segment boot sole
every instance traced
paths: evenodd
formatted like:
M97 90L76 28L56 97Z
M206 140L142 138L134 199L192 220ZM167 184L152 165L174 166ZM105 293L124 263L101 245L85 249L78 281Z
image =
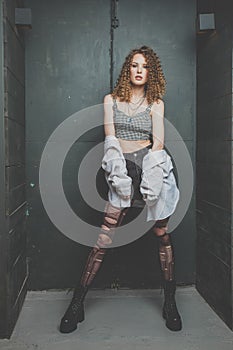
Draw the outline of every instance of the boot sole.
M71 328L66 328L67 327L63 325L65 324L62 325L62 320L61 323L59 330L62 333L70 333L76 330L77 328L78 323L79 323L83 322L85 317L84 316L84 310L79 317L76 324L73 324L75 325ZM68 327L68 325L66 326Z
M164 319L166 322L166 326L169 330L174 331L179 331L182 329L182 325L181 320L180 318L179 324L175 327L170 326L168 322L167 323L167 318L165 312L163 311L162 315Z

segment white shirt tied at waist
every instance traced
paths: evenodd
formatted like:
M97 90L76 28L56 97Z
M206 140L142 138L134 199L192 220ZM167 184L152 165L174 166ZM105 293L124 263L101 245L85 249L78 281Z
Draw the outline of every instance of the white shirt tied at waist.
M153 151L149 149L148 153L144 156L142 164L142 173L140 187L140 191L147 206L147 221L164 219L169 216L175 211L179 198L179 190L176 184L171 158L163 148L163 150ZM118 139L114 135L105 136L104 149L104 156L102 160L102 167L105 172L105 177L109 187L108 198L109 201L113 206L122 208L131 206L131 198L126 199L123 197L131 195L132 189L132 181L131 177L127 175L127 171L126 162Z

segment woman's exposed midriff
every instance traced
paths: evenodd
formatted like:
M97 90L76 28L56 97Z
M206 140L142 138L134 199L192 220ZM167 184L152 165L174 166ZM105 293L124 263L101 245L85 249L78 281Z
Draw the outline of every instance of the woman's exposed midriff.
M123 153L128 153L135 152L140 149L146 147L151 144L151 140L126 140L119 138L118 139Z

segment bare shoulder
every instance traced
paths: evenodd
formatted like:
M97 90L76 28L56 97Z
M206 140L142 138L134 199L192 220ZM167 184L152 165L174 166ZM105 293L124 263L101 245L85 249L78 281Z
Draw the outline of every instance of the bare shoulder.
M164 101L160 99L156 100L158 101L154 101L152 106L151 109L152 114L156 112L162 114L164 113Z
M159 108L164 108L164 101L162 99L158 99L158 100L153 102L152 108L158 109Z
M108 94L104 96L104 102L105 104L109 104L113 103L112 95L110 94Z

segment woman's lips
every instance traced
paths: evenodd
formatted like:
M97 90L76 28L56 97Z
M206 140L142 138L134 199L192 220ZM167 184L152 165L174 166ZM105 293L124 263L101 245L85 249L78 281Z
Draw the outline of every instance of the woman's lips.
M136 76L135 79L138 80L142 80L142 77L140 76Z

